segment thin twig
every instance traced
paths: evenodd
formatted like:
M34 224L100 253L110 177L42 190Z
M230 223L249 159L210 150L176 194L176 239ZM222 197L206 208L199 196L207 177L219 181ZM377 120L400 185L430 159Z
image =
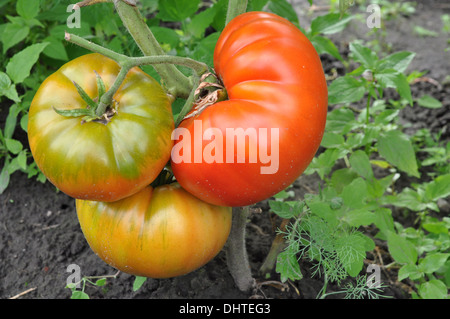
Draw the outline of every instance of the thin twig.
M14 296L9 298L10 299L17 299L22 296L37 289L37 287L33 287L35 288L31 288L20 293Z

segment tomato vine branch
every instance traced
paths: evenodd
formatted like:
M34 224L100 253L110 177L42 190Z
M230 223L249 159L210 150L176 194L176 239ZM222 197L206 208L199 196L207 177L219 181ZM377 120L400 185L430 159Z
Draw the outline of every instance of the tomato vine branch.
M190 58L168 55L145 56L141 57L129 57L118 53L103 47L76 35L70 34L66 32L65 37L67 41L89 50L103 55L116 61L120 65L121 69L114 83L108 91L104 93L99 102L96 113L99 117L103 115L108 105L110 104L115 93L119 88L130 69L137 66L146 65L161 65L165 64L174 65L181 65L189 68L193 70L195 74L192 76L197 78L208 71L208 66L204 63L194 60ZM198 85L198 80L190 80L195 83L196 81L197 85L193 84L188 99L192 97L193 92Z

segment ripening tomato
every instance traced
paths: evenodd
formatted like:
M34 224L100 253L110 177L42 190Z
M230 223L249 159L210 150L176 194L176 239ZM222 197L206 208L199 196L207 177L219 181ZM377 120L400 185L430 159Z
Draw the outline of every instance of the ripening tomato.
M82 98L73 82L77 83L94 101L98 99L97 72L104 83L106 90L112 85L121 68L116 62L99 54L85 55L70 61L50 76L42 83L35 96L30 107L28 125L28 135L31 151L38 166L49 180L63 192L75 198L105 201L114 201L133 194L151 183L158 175L170 159L170 151L173 145L171 135L174 125L171 109L171 101L157 81L138 68L131 69L120 87L113 97L114 105L111 109L109 122L95 121L84 121L79 117L65 117L54 110L63 110L86 109L86 103Z
M274 14L263 12L249 12L236 17L223 30L215 47L214 58L215 72L227 91L228 100L215 103L181 122L173 137L176 141L172 152L171 165L178 182L187 190L204 201L218 205L233 206L250 205L270 197L279 192L295 181L311 162L321 142L325 128L328 100L327 85L320 59L313 45L301 31L288 21Z
M178 182L153 188L149 186L131 196L116 202L109 203L80 200L76 200L76 208L81 228L92 250L104 261L117 269L130 274L154 278L166 278L178 276L191 272L204 265L217 255L226 243L231 227L231 208L212 205L204 202L182 189Z

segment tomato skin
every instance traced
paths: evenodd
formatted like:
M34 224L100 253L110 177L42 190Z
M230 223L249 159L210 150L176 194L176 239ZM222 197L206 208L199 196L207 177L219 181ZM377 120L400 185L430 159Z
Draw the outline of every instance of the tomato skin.
M116 202L111 203L76 200L76 206L78 217L83 233L93 251L108 264L124 272L135 275L156 278L166 278L178 276L191 272L202 266L215 257L225 244L231 228L231 208L211 205L203 202L182 189L178 183L174 183L153 188L149 186L134 195Z
M215 48L214 59L215 72L222 81L228 93L228 100L219 102L208 107L198 114L182 121L179 128L188 130L190 138L180 138L175 141L174 149L181 150L180 142L189 149L193 155L196 151L194 139L199 139L195 132L195 120L202 122L200 153L204 152L207 146L215 145L219 149L231 141L226 135L227 128L242 128L243 130L278 129L278 170L272 174L261 174L261 167L267 166L259 157L257 162L251 162L249 155L252 150L249 142L242 146L234 146L234 161L227 161L224 154L222 162L194 161L194 154L191 161L182 160L180 154L186 151L172 153L172 168L177 181L187 190L204 201L218 205L233 206L244 206L253 204L270 197L284 189L296 180L307 167L313 158L321 142L325 128L328 100L327 86L320 58L313 46L300 30L288 21L274 14L263 12L248 12L233 19L225 28L219 38ZM275 144L268 140L266 145L260 142L263 137L259 132L257 136L258 149L270 154L271 149L276 151ZM220 130L218 141L204 138L204 133L209 129ZM245 162L237 155L240 151L245 151Z
M112 99L118 102L117 111L108 124L93 122L81 123L81 118L66 117L56 113L53 108L64 110L85 108L86 104L78 93L72 81L80 85L93 100L98 96L95 71L102 77L107 90L112 85L120 69L116 62L96 53L82 56L65 64L42 83L33 100L29 111L28 136L31 152L39 168L55 186L68 195L76 198L105 201L115 201L135 193L152 182L159 174L170 158L170 150L173 145L170 136L174 126L170 100L158 82L138 68L131 69L121 86Z

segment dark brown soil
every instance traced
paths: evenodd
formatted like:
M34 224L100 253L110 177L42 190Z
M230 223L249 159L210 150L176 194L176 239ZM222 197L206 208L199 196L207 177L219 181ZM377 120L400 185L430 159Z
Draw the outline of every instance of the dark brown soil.
M0 299L10 298L24 292L19 298L26 299L69 299L72 292L65 287L68 276L67 268L71 263L80 266L82 276L99 276L116 274L116 270L107 265L92 252L85 240L78 223L73 199L58 191L49 183L41 184L21 173L14 173L7 189L0 197ZM266 200L254 207L247 228L247 246L252 272L258 284L258 288L248 293L239 292L228 270L224 251L205 266L187 275L171 279L149 279L136 293L131 289L135 277L121 272L116 278L109 279L103 288L87 286L86 291L92 299L174 299L178 298L197 299L238 299L261 298L290 299L315 299L323 284L323 278L311 277L310 266L302 262L303 279L294 283L281 284L277 273L273 270L269 279L259 275L259 268L269 252L279 221L270 211ZM448 1L419 1L417 12L411 17L402 17L387 24L387 41L392 43L393 50L411 50L418 54L410 68L430 72L426 75L434 81L412 85L413 97L419 97L426 92L444 103L442 109L432 110L415 107L405 109L402 119L407 123L411 123L411 130L426 127L440 130L445 127L444 138L449 140L450 87L443 83L445 76L450 74L450 52L444 52L449 36L441 33L440 17L442 13L449 13L450 8L438 5ZM410 285L406 282L398 283L395 271L382 272L382 282L388 286L384 293L397 299L409 298ZM294 186L297 198L302 198L304 193L318 190L316 176L301 176ZM390 263L390 258L384 243L376 240L377 250L367 255L367 262ZM437 37L419 37L411 32L411 27L416 23L439 32ZM334 39L343 51L351 36L360 36L361 29L352 25L343 37ZM324 67L327 72L335 67L339 68L340 62L323 56ZM8 105L3 105L0 110L0 124L4 125ZM26 135L16 137L26 143ZM327 290L332 291L339 288L332 285ZM427 7L422 3L434 3ZM342 298L340 294L333 298Z

